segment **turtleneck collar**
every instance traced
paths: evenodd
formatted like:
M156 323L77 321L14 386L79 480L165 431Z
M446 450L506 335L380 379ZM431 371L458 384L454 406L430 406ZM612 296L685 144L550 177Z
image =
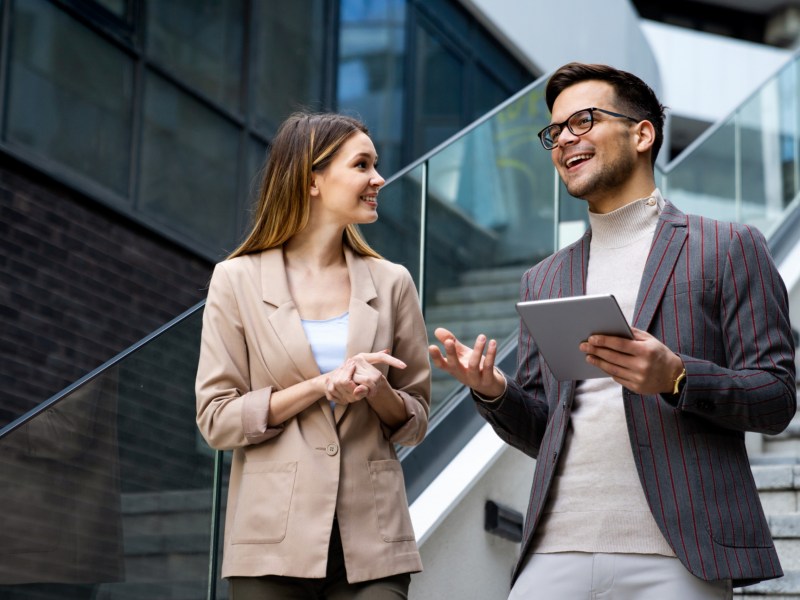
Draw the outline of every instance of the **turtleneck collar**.
M638 199L609 213L600 214L589 211L589 221L592 233L592 245L610 248L616 248L623 247L635 242L644 236L653 233L660 215L666 202L657 187L650 196Z

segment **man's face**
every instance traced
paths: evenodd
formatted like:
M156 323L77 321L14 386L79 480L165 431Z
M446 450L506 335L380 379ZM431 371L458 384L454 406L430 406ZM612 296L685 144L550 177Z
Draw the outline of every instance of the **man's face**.
M594 111L594 124L590 131L578 137L565 127L559 136L557 145L551 152L553 162L570 195L588 201L595 212L607 212L616 208L625 187L634 173L637 156L634 134L635 124L629 120ZM575 84L565 89L556 99L553 106L551 122L558 123L565 121L574 113L583 109L594 107L620 112L620 108L616 105L613 87L604 81L590 80Z

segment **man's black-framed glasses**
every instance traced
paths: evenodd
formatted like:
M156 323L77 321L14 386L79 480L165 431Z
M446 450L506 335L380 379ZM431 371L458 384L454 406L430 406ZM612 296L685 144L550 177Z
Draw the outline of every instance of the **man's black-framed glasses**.
M574 112L565 122L548 125L537 134L545 150L552 150L557 146L559 137L565 126L566 126L573 135L578 136L584 135L592 129L594 122L593 112L596 111L615 117L628 119L637 123L641 120L629 116L604 109L596 107L591 107Z

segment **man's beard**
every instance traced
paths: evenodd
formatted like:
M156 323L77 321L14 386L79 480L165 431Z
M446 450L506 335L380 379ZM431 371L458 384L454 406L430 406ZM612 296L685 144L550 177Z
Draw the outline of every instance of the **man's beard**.
M574 197L583 199L599 193L604 193L619 188L626 182L633 172L635 164L633 157L626 153L621 153L613 163L604 165L587 177L574 179L565 183L568 193Z

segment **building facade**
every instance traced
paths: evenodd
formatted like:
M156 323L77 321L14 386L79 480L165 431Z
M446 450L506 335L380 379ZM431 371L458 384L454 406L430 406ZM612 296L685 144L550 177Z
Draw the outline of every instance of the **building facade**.
M0 376L6 399L0 405L0 425L39 403L204 298L212 265L232 250L248 224L249 207L257 192L258 174L277 125L295 109L337 110L361 117L372 131L385 177L446 139L534 79L536 74L510 53L457 0L304 0L288 3L245 0L5 0L0 3L0 224L0 305ZM378 247L390 247L388 240L374 239Z

